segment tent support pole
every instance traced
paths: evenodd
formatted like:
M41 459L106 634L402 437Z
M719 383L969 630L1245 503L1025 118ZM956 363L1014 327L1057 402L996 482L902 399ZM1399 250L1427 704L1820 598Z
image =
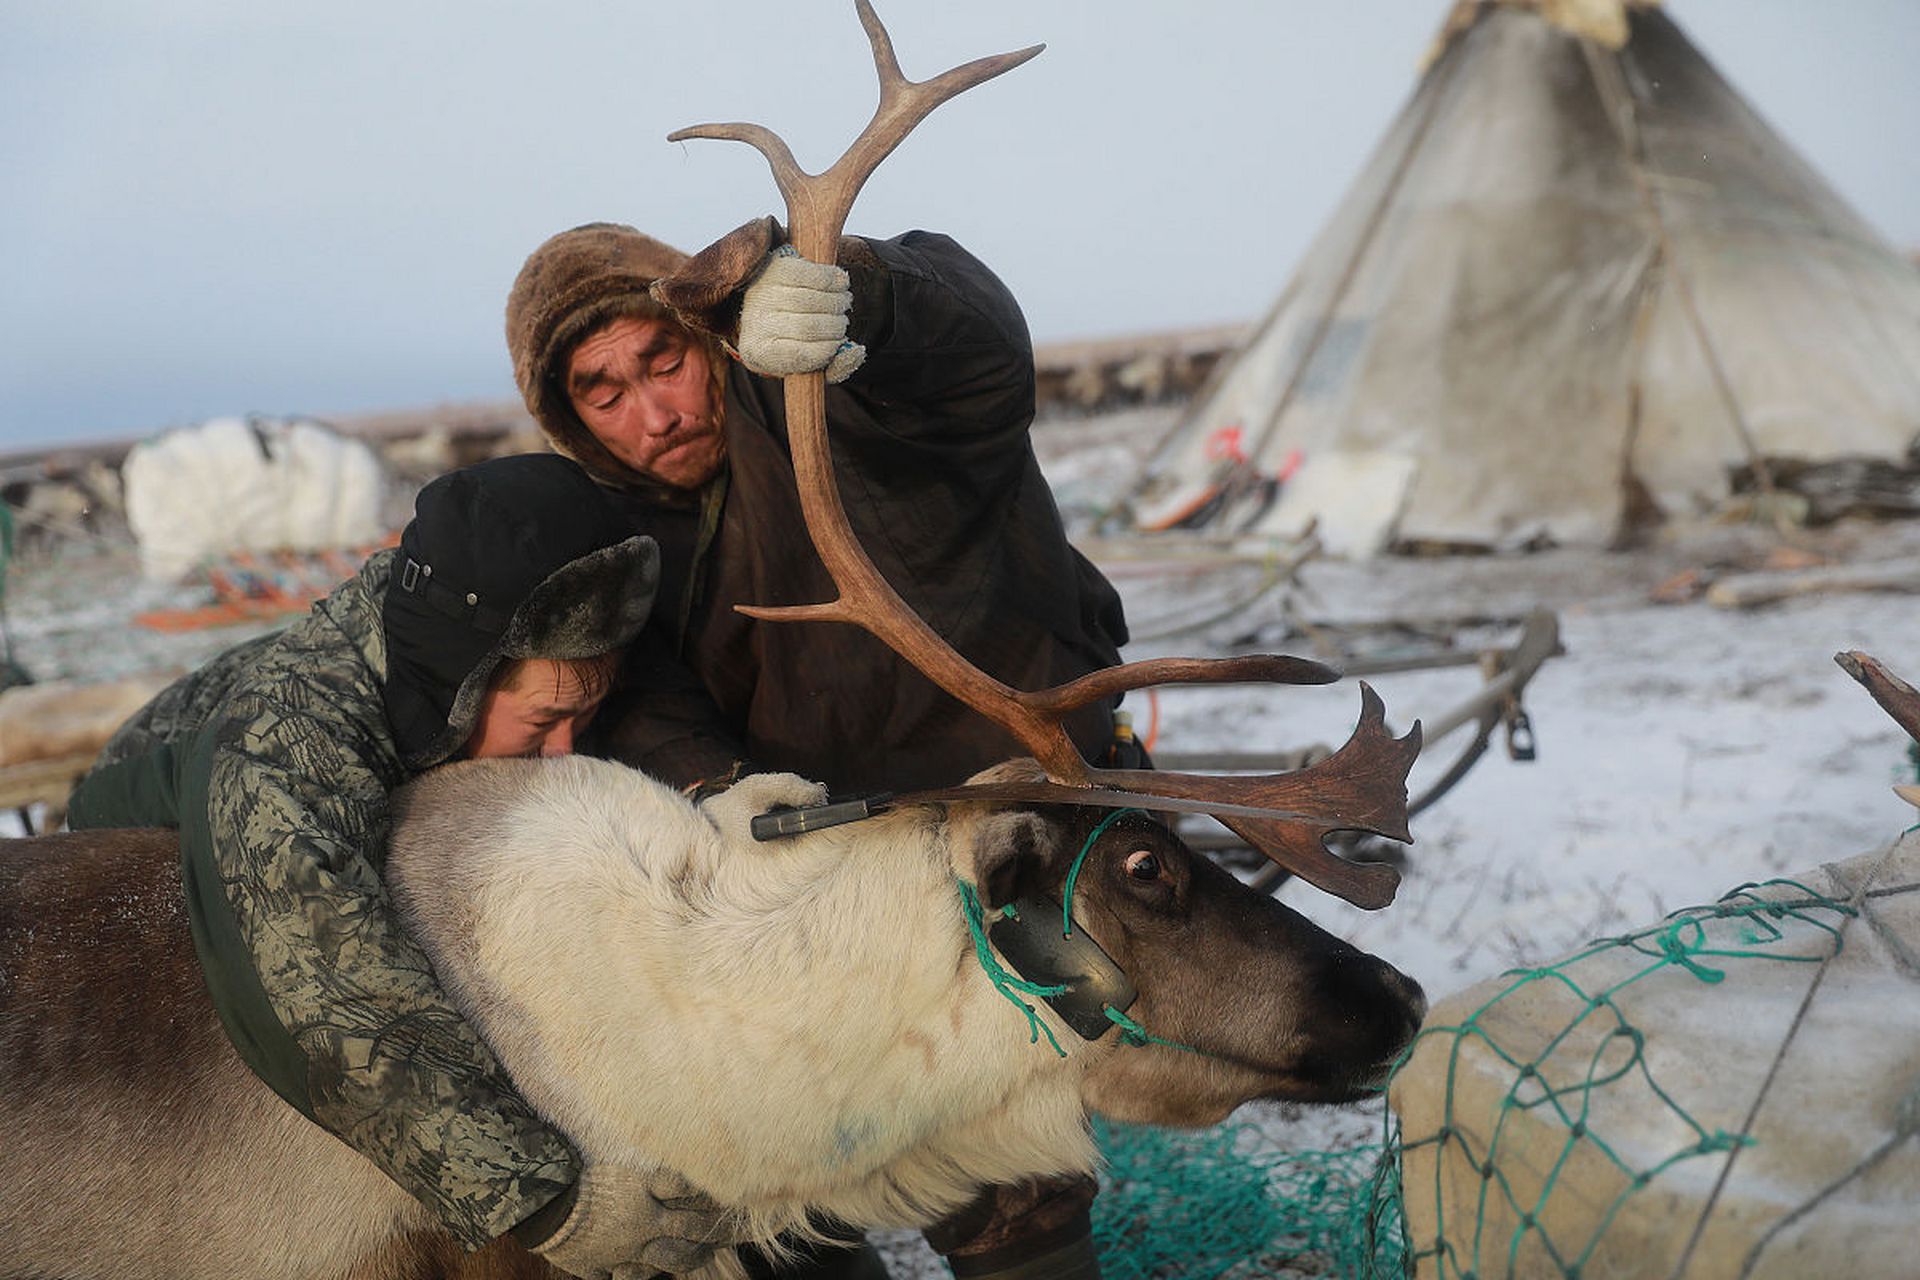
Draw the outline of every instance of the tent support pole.
M1701 349L1718 395L1747 451L1759 491L1771 498L1777 493L1771 472L1755 441L1718 352L1707 331L1660 206L1658 194L1646 177L1644 158L1633 100L1620 74L1615 55L1603 54L1591 41L1580 42L1596 91L1619 136L1627 167L1646 210L1659 245L1659 255Z
M1379 199L1372 211L1325 307L1319 315L1283 390L1257 436L1251 440L1246 452L1250 460L1261 457L1331 328L1334 317L1384 219L1385 214L1414 160L1420 152L1435 113L1429 111L1420 116L1410 139ZM1444 92L1455 71L1455 64L1449 63L1442 68L1443 80L1431 88L1435 97Z

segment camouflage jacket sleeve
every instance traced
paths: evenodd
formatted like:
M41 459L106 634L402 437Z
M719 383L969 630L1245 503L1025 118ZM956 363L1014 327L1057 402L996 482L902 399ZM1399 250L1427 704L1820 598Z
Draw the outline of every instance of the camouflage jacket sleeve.
M423 953L403 934L382 881L388 791L406 779L387 730L378 684L361 658L325 624L297 628L240 682L199 745L197 770L204 770L206 807L189 806L183 838L203 815L214 863L269 1004L306 1056L314 1118L385 1171L471 1247L502 1233L561 1192L577 1175L577 1160L563 1136L540 1121L441 990Z
M87 774L69 797L67 821L72 830L109 827L180 827L176 746L189 740L216 713L230 686L280 639L277 631L241 643L220 654L199 669L172 682L119 727L103 747Z

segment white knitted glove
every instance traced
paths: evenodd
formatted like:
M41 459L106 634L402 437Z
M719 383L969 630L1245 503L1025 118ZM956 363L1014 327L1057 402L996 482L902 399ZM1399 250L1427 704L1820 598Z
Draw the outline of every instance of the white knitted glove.
M583 1280L647 1280L661 1272L683 1275L704 1266L718 1249L740 1241L738 1220L676 1173L661 1168L644 1170L623 1165L589 1162L582 1171L572 1212L551 1237L532 1249L556 1267Z
M825 786L788 773L760 773L741 778L725 791L700 802L701 811L724 835L737 842L751 842L751 820L756 816L783 805L801 808L825 802L828 793Z
M850 281L845 269L804 259L789 245L771 251L755 278L743 293L737 349L748 369L768 377L824 371L828 382L841 382L864 362L865 348L846 339L851 302Z

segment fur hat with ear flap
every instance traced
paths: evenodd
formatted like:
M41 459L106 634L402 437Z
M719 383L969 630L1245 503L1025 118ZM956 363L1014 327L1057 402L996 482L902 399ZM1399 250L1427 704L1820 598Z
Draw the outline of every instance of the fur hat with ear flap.
M506 336L516 380L529 410L558 451L576 460L604 482L631 486L638 477L599 443L574 412L565 384L566 363L576 343L612 319L630 315L679 321L673 310L650 296L650 285L686 266L689 256L626 225L593 222L552 236L529 256L515 280L506 306ZM712 363L717 375L725 363L717 358Z
M691 257L626 225L593 222L552 236L528 257L513 285L506 308L506 335L517 382L529 410L558 452L581 462L598 480L621 487L646 489L655 483L618 460L596 439L574 411L565 383L567 363L575 346L599 327L625 315L664 319L679 324L707 344L715 396L720 398L729 361L724 349L737 340L742 291L766 263L768 252L785 241L786 232L774 218L754 218ZM842 265L878 263L863 240L843 236L837 254ZM866 301L864 310L884 315L887 307Z
M577 463L555 454L501 457L448 473L429 483L416 498L416 515L403 532L382 609L388 664L384 703L405 767L421 770L453 756L471 736L492 677L503 662L527 658L570 660L600 656L630 643L648 618L659 580L659 555L653 539L634 535L599 486Z

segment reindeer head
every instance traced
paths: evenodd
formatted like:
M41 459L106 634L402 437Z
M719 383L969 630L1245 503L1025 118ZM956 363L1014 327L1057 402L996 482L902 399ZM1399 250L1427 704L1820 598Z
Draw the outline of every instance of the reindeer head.
M995 948L1031 983L1065 989L1047 999L1060 1023L1110 1050L1093 1055L1081 1091L1088 1106L1118 1120L1172 1125L1207 1125L1253 1097L1324 1103L1350 1100L1381 1084L1386 1070L1414 1033L1427 1005L1418 985L1390 965L1347 944L1193 852L1156 817L1144 811L1051 805L1010 810L981 808L969 815L958 855L987 915ZM1038 781L1045 775L1024 759L988 771L977 783Z

